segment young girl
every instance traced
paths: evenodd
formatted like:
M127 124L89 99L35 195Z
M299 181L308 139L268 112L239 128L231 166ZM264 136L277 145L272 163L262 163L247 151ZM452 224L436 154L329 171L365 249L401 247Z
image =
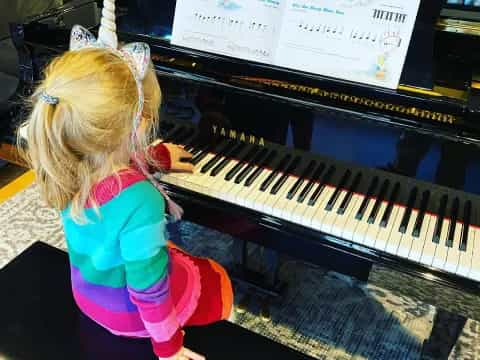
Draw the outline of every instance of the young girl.
M84 314L114 334L129 337L150 337L155 354L161 359L203 359L203 357L183 347L183 326L204 325L227 318L231 315L233 297L231 283L224 269L212 260L194 257L168 243L165 237L165 197L155 188L145 162L156 165L161 163L166 169L191 171L191 165L179 161L188 155L182 148L169 144L146 147L157 124L160 99L160 88L149 59L148 47L143 44L130 44L118 50L112 22L112 0L106 2L98 41L86 30L78 26L73 29L70 50L52 61L45 70L45 77L32 97L33 110L27 124L27 159L36 173L38 186L48 205L61 211L70 260L73 295L78 306Z

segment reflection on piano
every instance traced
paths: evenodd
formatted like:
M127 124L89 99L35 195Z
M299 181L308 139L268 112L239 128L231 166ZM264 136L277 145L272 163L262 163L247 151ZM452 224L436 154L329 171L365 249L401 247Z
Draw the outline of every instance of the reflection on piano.
M383 265L425 280L424 286L480 294L480 201L479 194L480 88L476 65L480 61L479 24L450 18L443 1L422 1L400 86L397 90L388 90L177 47L169 42L175 1L125 0L120 5L120 41L147 41L151 46L154 63L163 91L163 140L185 145L194 154L195 174L167 174L160 177L170 193L185 207L187 219L231 234L244 240L366 280L372 264ZM46 60L67 48L69 29L55 21L39 18L13 27L18 51L22 54L21 73L36 74ZM479 310L434 298L427 300L445 309L478 319ZM48 16L72 19L86 1L70 6ZM402 20L401 14L376 12L373 16L394 22ZM33 86L34 78L21 76L25 87ZM467 20L476 17L468 13Z

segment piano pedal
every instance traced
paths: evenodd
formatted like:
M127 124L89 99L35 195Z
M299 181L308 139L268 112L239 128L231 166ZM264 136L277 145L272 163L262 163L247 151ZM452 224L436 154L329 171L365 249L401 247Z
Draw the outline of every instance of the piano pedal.
M271 317L270 308L271 302L269 297L265 297L261 302L260 316L262 321L265 322L269 322L271 321Z
M246 293L240 300L238 304L235 309L235 310L238 314L242 314L246 312L248 309L249 305L251 301L252 296L250 293Z

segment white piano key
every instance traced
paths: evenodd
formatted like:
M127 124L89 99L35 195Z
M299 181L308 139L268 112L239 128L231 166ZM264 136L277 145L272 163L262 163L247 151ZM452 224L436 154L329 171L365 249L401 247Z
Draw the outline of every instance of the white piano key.
M374 247L376 240L381 228L380 225L381 220L384 213L389 202L383 201L382 202L377 213L374 223L368 225L364 239L364 245L370 247ZM367 218L368 220L368 215Z
M325 210L326 213L322 221L322 225L321 230L325 233L332 235L332 229L334 224L336 220L339 215L337 214L337 210L347 193L347 191L343 190L339 192L339 194L337 199L333 207L330 211ZM325 209L325 207L327 203L325 203L324 207Z
M417 216L418 216L418 211L414 209L411 212L410 216L405 233L402 236L399 244L398 249L396 254L401 257L406 258L409 256L413 241L412 235Z
M450 226L450 220L448 219L444 219L439 243L436 249L435 255L433 261L432 266L436 268L443 269L445 264L448 252L448 247L446 246L446 242L448 234L449 224Z
M428 214L425 214L423 220L422 226L418 237L414 237L411 232L409 235L411 238L412 244L408 258L413 261L420 262L424 247L425 247L429 239L427 237L429 225L430 217Z
M341 202L338 203L338 206L335 206L334 210L337 216L336 217L333 224L331 229L331 233L333 236L342 237L342 235L345 225L356 202L358 198L358 196L354 194L353 193L349 203L349 204L343 214L337 214L337 211L341 204ZM349 193L345 192L344 196L345 196Z
M300 222L299 217L298 218L299 211L302 211L301 215L307 208L300 208L301 203L298 202L298 197L303 189L306 185L309 182L305 181L302 185L297 191L295 195L292 199L288 200L287 198L288 203L285 204L283 209L282 212L282 218L287 219L285 220L296 222ZM298 220L299 221L294 221L294 218ZM305 203L308 200L304 200Z
M229 190L226 196L227 201L237 204L238 203L237 196L238 198L240 192L244 192L248 190L247 189L244 185L245 182L247 177L243 179L240 183L236 183L235 180L238 175L241 171L240 171L237 175L228 182L232 184L232 185L229 189ZM255 168L249 173L250 175L255 169Z
M469 273L468 278L478 281L480 281L480 228L478 228L474 227L475 239L476 240L472 242L473 247L472 251L473 251L471 266Z
M179 185L181 181L183 187L188 189L194 191L202 193L203 190L205 190L204 187L203 182L206 175L201 173L200 169L216 155L209 153L198 163L195 165L193 173L181 173L175 174L178 180Z
M264 205L264 212L271 215L275 216L280 217L283 210L289 201L286 197L289 191L294 184L297 180L297 178L293 176L289 176L285 182L280 190L274 195L271 194L267 200Z
M309 200L304 200L304 202L300 203L298 203L295 199L296 205L293 209L289 214L289 220L293 222L299 224L303 224L303 221L304 215L308 208L306 204Z
M213 176L209 175L211 180L210 184L210 188L214 190L215 196L223 200L227 199L228 190L231 188L233 181L225 181L225 175L239 162L235 160L231 160L217 175Z
M401 206L394 206L398 208L394 223L392 223L392 230L385 249L386 252L392 254L397 254L398 248L402 237L402 233L399 230L405 210L405 207Z
M468 235L467 246L465 251L460 251L460 257L458 265L456 270L456 274L466 277L468 277L472 266L472 260L474 257L474 248L475 236L476 232L472 226L470 226L468 231Z
M174 185L177 185L177 179L169 173L162 174L160 173L155 173L154 176L156 179L162 182Z
M437 244L432 241L434 235L437 219L436 215L425 214L425 220L426 222L428 217L428 229L425 238L425 242L420 259L420 263L430 266L432 265L436 250Z
M252 208L255 201L258 196L262 193L259 189L262 183L269 175L273 171L264 169L260 175L258 175L254 182L248 186L241 185L244 187L244 191L240 192L237 196L237 202L245 207Z
M258 190L259 192L259 194L255 200L252 207L254 209L263 212L264 206L267 201L271 196L270 191L272 185L271 185L264 191Z
M310 226L315 229L323 231L324 221L325 216L329 213L325 209L325 207L335 190L335 188L326 185L322 192L318 198L314 206L316 210L311 219Z
M384 227L379 226L380 228L373 246L374 248L382 251L386 251L386 247L389 241L392 232L394 228L394 224L396 224L396 219L398 215L399 210L402 207L397 206L393 206L387 225Z
M356 200L354 205L349 215L342 233L342 237L347 240L352 240L355 232L356 228L360 222L360 221L355 218L358 211L363 201L364 197L363 195L359 195L355 194Z
M371 198L370 198L365 211L361 220L359 220L358 224L355 230L352 240L353 241L358 244L362 244L364 243L364 239L369 225L367 221L368 217L372 210L374 206L376 200ZM356 214L353 215L356 216Z
M320 230L322 224L322 220L325 215L326 211L324 209L326 203L333 193L335 188L326 185L323 189L313 206L308 206L307 210L304 214L304 217L302 222L305 226Z
M313 216L316 209L314 206L309 206L308 203L310 198L314 192L316 188L314 185L302 203L297 202L297 206L293 210L291 214L291 220L296 223L306 226L310 226L311 220ZM299 196L303 189L303 188L307 186L308 182L300 189ZM298 195L296 198L298 199Z
M455 227L453 245L451 248L448 248L446 263L443 269L449 272L454 273L458 270L457 269L460 259L461 252L459 248L463 226L462 223L457 222Z

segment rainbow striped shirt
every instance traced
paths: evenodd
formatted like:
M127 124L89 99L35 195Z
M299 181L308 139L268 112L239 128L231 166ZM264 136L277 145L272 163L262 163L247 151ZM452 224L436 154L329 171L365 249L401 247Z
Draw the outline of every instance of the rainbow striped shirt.
M162 357L169 357L176 353L183 344L182 326L193 313L196 307L200 291L199 270L180 255L168 250L165 234L165 205L163 197L142 175L134 170L127 170L119 173L117 177L112 176L100 182L94 187L93 194L99 206L99 215L90 206L84 211L88 220L86 224L76 224L69 215L70 208L63 210L62 216L71 266L71 275L73 295L78 306L86 315L114 334L132 337L151 337L155 355ZM175 303L171 295L170 277L172 266L181 266L184 274L189 274L185 294Z

